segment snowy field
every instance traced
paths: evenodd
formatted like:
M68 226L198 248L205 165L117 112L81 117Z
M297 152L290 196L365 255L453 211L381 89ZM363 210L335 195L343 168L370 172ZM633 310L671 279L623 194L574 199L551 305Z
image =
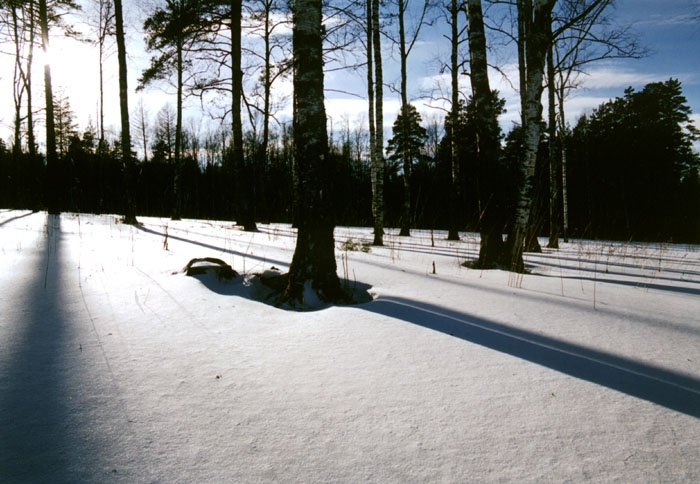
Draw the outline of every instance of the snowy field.
M369 229L336 228L338 271L351 287L368 290L374 300L359 305L293 313L266 303L254 276L274 266L285 272L292 257L295 232L287 225L261 225L259 234L244 233L227 222L141 218L142 227L122 226L117 217L1 210L0 221L0 483L225 483L270 482L296 483L555 482L700 482L700 246L571 241L558 251L525 255L531 273L520 278L501 271L477 271L460 265L478 254L478 237L464 233L461 242L446 242L445 234L416 231L410 239L387 234L385 247L362 251L362 243L372 241ZM217 257L244 275L229 282L210 275L189 277L181 269L194 257Z

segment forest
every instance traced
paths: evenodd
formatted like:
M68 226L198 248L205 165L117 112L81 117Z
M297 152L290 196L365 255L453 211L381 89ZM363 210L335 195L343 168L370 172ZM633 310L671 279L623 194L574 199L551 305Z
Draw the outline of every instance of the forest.
M522 122L505 133L499 124L493 125L490 161L485 160L483 105L477 94L478 38L466 24L474 21L476 2L426 2L408 9L408 2L346 2L323 6L324 69L366 69L368 82L369 126L332 125L327 135L327 204L334 224L356 226L400 227L405 236L414 228L484 232L484 220L489 220L499 234L511 234L517 224L522 193L528 193L528 234L549 236L553 247L558 237L653 241L700 242L700 159L693 145L699 138L678 79L659 80L637 91L630 88L569 125L564 116L565 95L574 88L569 76L597 59L644 55L634 39L626 38L606 21L612 2L599 0L548 2L547 46L527 45L540 27L536 3L529 21L522 21L521 2L484 2L485 6L504 3L503 18L517 19L510 31L488 32L487 40L505 36L522 52L521 63L534 62L530 52L542 51L541 81L532 95L548 99L549 113L540 110L535 121L525 119L526 69L521 68ZM144 23L152 65L139 78L139 91L161 82L174 87L174 105L164 106L150 125L141 113L122 108L122 131L114 138L105 134L103 121L83 129L76 124L69 99L30 78L32 55L54 31L75 35L65 13L81 14L80 6L68 0L44 0L2 3L2 50L15 52L14 139L0 142L0 207L65 211L168 216L255 222L298 222L298 157L294 143L296 125L278 122L279 100L275 96L276 80L291 76L295 53L291 43L292 6L272 0L225 3L205 0L169 0L157 4ZM453 76L451 107L438 119L425 120L407 98L405 65L415 41L435 16L443 15L452 29L453 56L444 66ZM201 135L183 124L182 99L196 97L224 101L221 130ZM101 48L119 38L119 4L98 0L99 12L94 42ZM389 86L382 81L382 42L398 50L402 69L401 86ZM380 103L386 87L401 94L402 106L391 130L384 131ZM503 112L504 100L488 87L495 119ZM46 152L39 151L37 128L46 124ZM471 79L472 91L454 88L465 73ZM525 169L521 160L532 158L532 170ZM43 86L48 93L42 102L36 100ZM538 129L534 152L531 125Z

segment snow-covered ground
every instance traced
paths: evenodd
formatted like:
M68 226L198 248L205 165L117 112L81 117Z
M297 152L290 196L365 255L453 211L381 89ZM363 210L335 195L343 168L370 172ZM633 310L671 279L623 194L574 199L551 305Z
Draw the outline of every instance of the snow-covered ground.
M293 253L294 231L287 225L261 225L259 234L244 233L226 222L142 218L140 228L120 224L116 216L35 213L2 210L0 222L0 482L178 483L299 482L700 482L700 247L571 241L560 250L526 255L531 273L520 278L501 271L477 271L460 265L477 256L478 237L464 233L461 242L447 242L444 234L416 231L410 239L388 234L385 247L354 251L372 239L368 229L337 228L338 273L353 287L370 291L372 302L294 313L259 301L264 293L252 276L274 266L285 271ZM210 276L188 277L180 270L194 257L219 257L244 276L229 282Z

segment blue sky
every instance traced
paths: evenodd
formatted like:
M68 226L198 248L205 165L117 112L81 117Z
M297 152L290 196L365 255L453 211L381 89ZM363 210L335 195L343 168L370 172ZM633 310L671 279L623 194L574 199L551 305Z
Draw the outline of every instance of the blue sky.
M626 88L630 86L639 91L648 83L677 78L682 82L684 93L693 112L696 125L700 126L700 2L696 0L618 0L614 9L610 10L611 21L621 26L630 26L630 33L636 36L641 45L649 53L640 59L618 59L596 62L587 67L587 74L580 78L582 87L572 92L567 100L567 120L572 124L582 114L595 108L609 99L623 95ZM414 53L415 58L409 58L409 85L413 87L414 102L422 108L425 118L433 111L426 106L438 104L434 101L418 98L427 92L435 82L436 72L435 57L449 58L449 45L437 29L424 33L423 51ZM507 112L500 121L505 130L519 119L519 97L513 86L517 84L517 70L513 51L510 58L502 50L492 54L491 62L497 62L509 79L495 71L491 73L492 87L498 88L507 101ZM387 93L387 100L394 105L398 103L396 94ZM469 91L469 81L465 78L460 81L465 91Z
M567 101L567 118L572 125L578 116L617 96L622 96L625 88L631 86L639 91L649 82L663 81L672 77L680 80L698 126L700 126L700 20L691 17L700 15L700 0L618 0L610 16L621 25L630 25L642 44L649 50L649 55L641 59L609 60L590 65L587 75L582 78L582 87L573 92ZM54 90L65 93L69 98L81 129L97 119L97 58L94 48L55 37L52 41ZM421 38L409 60L409 82L410 96L428 122L442 119L444 111L434 108L442 103L426 98L430 94L435 95L444 76L440 76L438 58L449 59L449 43L443 38L444 24L437 23L431 28L424 29ZM143 101L148 114L153 118L163 105L174 102L174 97L165 89L153 88L141 93L135 93L136 80L148 63L149 56L143 50L143 34L140 30L148 5L134 0L125 2L129 46L130 104L133 113L139 101ZM329 116L336 127L341 123L348 123L354 127L366 122L366 85L364 70L333 72L326 75L327 88L354 92L355 96L329 91L327 105ZM510 80L493 71L492 84L507 100L507 112L500 121L505 130L519 119L517 92L513 88L517 74L517 65L503 53L491 57L509 75ZM0 136L7 140L11 123L11 68L7 68L7 56L0 56L0 94ZM116 95L116 56L112 55L106 64L108 92L106 111L108 130L118 131L118 101ZM397 94L385 88L385 127L390 127L398 110L399 99ZM207 127L207 118L201 120L201 104L190 99L188 114L191 124ZM398 82L398 62L386 54L385 61L385 82ZM291 94L291 81L279 86L282 93ZM469 82L465 75L460 83L468 95ZM287 107L280 113L282 117L291 113ZM35 93L35 99L42 99L42 93ZM419 4L421 0L411 0L413 4Z

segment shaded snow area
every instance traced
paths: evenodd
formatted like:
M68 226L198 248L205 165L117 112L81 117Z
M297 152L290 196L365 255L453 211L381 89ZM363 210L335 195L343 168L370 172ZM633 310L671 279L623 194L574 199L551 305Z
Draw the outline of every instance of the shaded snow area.
M572 241L559 250L525 256L530 273L519 278L506 272L470 270L460 264L477 256L478 236L464 233L460 242L446 242L444 233L415 231L409 239L387 234L385 247L364 247L372 239L369 229L336 228L338 271L349 287L368 291L373 300L352 306L317 307L305 312L282 310L264 300L268 290L255 275L285 272L293 254L295 231L287 225L261 225L259 234L244 233L228 222L141 218L141 227L121 225L116 216L35 213L0 211L0 481L4 483L210 483L281 482L285 483L566 482L700 482L700 247ZM229 278L205 269L190 277L182 270L193 258L213 258L230 265L239 276Z

